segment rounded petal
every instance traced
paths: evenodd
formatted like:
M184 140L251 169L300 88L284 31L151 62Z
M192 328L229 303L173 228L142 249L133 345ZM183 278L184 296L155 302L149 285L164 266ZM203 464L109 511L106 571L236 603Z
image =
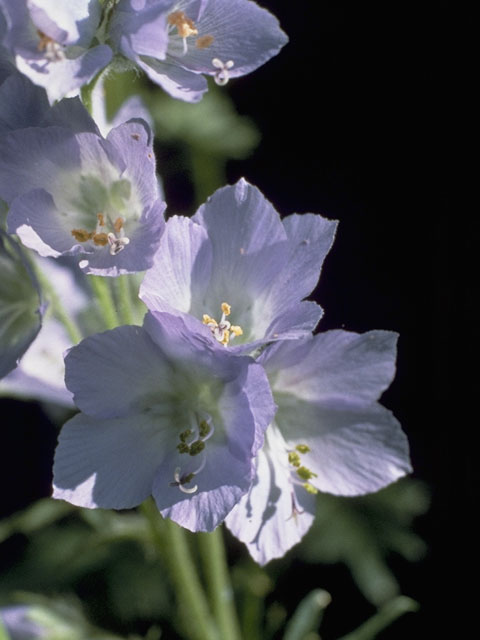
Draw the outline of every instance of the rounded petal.
M360 334L338 330L334 330L319 334L303 343L291 343L277 344L263 354L261 362L268 372L275 375L275 391L279 393L288 393L302 399L320 402L337 397L346 401L357 400L377 400L381 394L390 384L395 373L396 344L398 336L395 332L376 330Z
M278 21L273 15L253 2L245 0L207 0L202 3L198 15L197 2L190 2L184 7L185 14L194 21L199 37L211 36L213 40L208 47L198 47L194 38L190 38L186 55L183 50L183 44L177 43L177 47L169 46L169 56L182 66L198 73L215 74L217 70L211 61L216 58L224 62L233 61L234 65L229 72L230 77L242 76L254 70L276 55L289 39L280 28Z
M297 396L276 395L278 409L275 420L287 442L291 443L293 449L297 444L309 446L310 451L302 455L301 466L315 474L307 480L319 490L337 495L352 496L377 491L411 471L408 443L399 423L389 411L377 403L361 403L345 398L322 404L300 400Z
M131 326L123 326L87 338L69 351L65 359L66 373L65 378L66 386L74 395L75 404L88 415L107 418L125 415L134 415L145 406L145 398L160 389L166 392L170 388L171 366L143 328Z
M150 310L189 313L192 307L199 309L202 305L206 290L210 281L212 266L212 253L211 244L204 228L185 217L173 216L168 221L152 266L147 272L141 286L139 295Z
M64 425L60 434L54 462L54 498L65 500L75 505L90 508L102 508L123 509L135 507L151 495L153 482L164 448L164 433L148 414L109 419L100 419L78 414Z

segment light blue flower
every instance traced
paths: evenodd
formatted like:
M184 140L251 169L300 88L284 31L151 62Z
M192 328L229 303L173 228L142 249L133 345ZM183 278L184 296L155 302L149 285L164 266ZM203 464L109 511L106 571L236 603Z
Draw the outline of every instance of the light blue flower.
M279 26L276 18L250 0L120 0L113 12L110 28L110 37L115 49L143 69L152 81L158 84L173 97L192 102L200 100L208 86L204 75L213 77L217 83L223 85L231 78L242 76L259 67L279 52L288 39Z
M6 134L0 140L0 197L9 204L8 231L17 234L23 243L43 256L82 255L80 265L86 273L111 276L145 270L151 265L164 227L164 208L155 171L152 133L143 120L132 120L113 129L104 140L92 122L91 130L76 131L77 125L21 129ZM54 106L49 116L53 122L64 122L73 108L83 109L78 101Z
M411 471L407 440L394 416L376 401L394 377L396 334L388 331L371 331L361 335L340 330L327 332L304 340L276 343L263 352L259 359L266 370L278 409L273 422L267 429L264 446L257 456L256 476L250 490L225 520L233 534L246 544L252 556L260 565L281 556L302 538L312 523L315 511L315 493L320 491L342 496L355 496L377 491Z
M73 92L75 93L109 63L112 57L112 51L106 44L91 45L101 18L101 7L98 0L18 0L0 0L0 10L3 14L4 28L3 45L10 54L18 69L27 76L36 84L45 88L51 103Z
M314 214L290 215L283 220L259 190L242 179L236 185L224 187L215 192L191 219L175 216L169 219L152 267L147 273L140 289L140 297L150 309L183 315L190 315L211 328L212 337L235 351L250 351L270 341L304 336L314 329L323 312L316 303L302 300L314 290L319 277L323 261L333 241L337 223Z
M66 358L66 384L81 412L63 426L60 436L54 466L54 497L88 508L96 507L120 509L135 507L152 494L162 515L193 531L211 531L221 522L250 486L254 457L263 442L263 434L274 413L274 406L264 369L250 358L235 356L212 342L205 326L199 333L191 321L163 313L148 313L142 327L124 326L87 338L69 352Z

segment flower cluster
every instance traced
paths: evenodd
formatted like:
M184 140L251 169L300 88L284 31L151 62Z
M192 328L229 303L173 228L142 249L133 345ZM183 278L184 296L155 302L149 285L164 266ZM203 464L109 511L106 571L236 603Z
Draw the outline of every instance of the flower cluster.
M376 491L410 471L408 444L397 420L377 402L394 376L396 334L388 331L314 333L324 311L309 299L335 236L336 222L311 213L281 217L258 189L242 179L215 192L192 218L173 216L164 221L165 204L157 176L150 123L133 99L112 122L96 123L77 96L50 103L87 83L110 62L135 64L173 96L197 102L208 87L204 75L211 75L219 85L254 69L274 55L287 40L274 17L248 0L121 0L117 2L65 1L62 5L46 0L0 0L0 33L5 51L0 69L0 203L7 214L5 229L0 229L0 259L4 275L0 288L0 373L9 385L69 404L72 400L79 411L61 430L54 466L54 497L87 508L131 509L152 495L162 515L193 531L211 531L224 521L261 565L283 554L301 539L312 523L318 491L348 496ZM64 338L48 318L40 331L45 308L32 265L44 258L70 258L69 275L51 279L68 283L60 295L75 316L89 307L76 276L108 276L102 284L121 276L146 272L138 292L147 311L141 321L101 331L90 322L81 340ZM65 385L36 379L38 345L53 344L58 351L72 345L65 355ZM41 257L26 259L14 236ZM11 372L26 351L19 369Z
M206 76L212 76L217 84L225 85L231 77L243 76L266 62L286 44L287 38L280 28L275 17L250 0L115 0L102 3L98 0L63 0L60 6L57 0L0 0L0 41L14 64L36 84L46 89L50 100L54 101L79 90L110 64L117 69L133 67L142 69L150 79L174 97L193 102L199 101L207 89Z

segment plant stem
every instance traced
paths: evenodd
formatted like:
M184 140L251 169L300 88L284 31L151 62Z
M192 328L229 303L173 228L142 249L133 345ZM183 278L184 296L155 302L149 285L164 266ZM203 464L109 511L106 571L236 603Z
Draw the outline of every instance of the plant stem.
M240 640L241 635L233 597L233 592L229 576L221 528L219 527L211 533L198 533L197 536L205 573L208 592L214 615L221 634L222 640Z
M129 277L127 274L122 276L118 276L114 279L114 283L117 301L118 312L122 322L125 324L133 324L134 322L130 294Z
M120 324L109 285L105 278L101 276L90 276L89 279L94 294L96 298L103 318L106 326L109 329L115 328Z
M153 500L148 500L141 505L141 509L149 522L155 544L169 571L177 597L178 604L188 612L188 626L185 631L192 640L221 640L213 623L205 596L194 565L183 529L171 521L162 519Z

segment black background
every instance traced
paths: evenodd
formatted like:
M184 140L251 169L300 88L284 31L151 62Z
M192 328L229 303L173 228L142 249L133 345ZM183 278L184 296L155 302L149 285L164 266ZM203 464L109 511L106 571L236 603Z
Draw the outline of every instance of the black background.
M441 624L447 637L447 625L454 619L456 626L451 637L461 637L466 611L461 582L450 571L466 561L472 504L463 509L464 500L472 499L473 463L469 453L471 420L464 408L470 396L464 379L461 397L453 392L465 371L456 357L473 347L471 291L466 272L455 278L456 256L473 254L473 236L469 231L469 215L456 210L453 195L455 108L452 54L445 35L450 18L449 3L439 1L430 7L420 3L410 7L399 3L354 3L308 0L265 0L261 4L273 11L291 39L280 55L251 75L230 83L229 90L239 111L254 118L264 138L251 159L229 163L229 183L243 176L260 188L281 214L310 211L340 220L335 244L326 262L315 297L326 311L320 329L340 328L363 332L376 327L400 332L397 378L382 400L399 418L410 441L415 476L431 487L433 499L431 511L417 522L417 530L427 541L430 550L425 560L415 565L398 564L397 572L403 592L421 602L421 613L407 616L380 637L391 638L432 638L435 622ZM1 433L3 513L10 513L49 492L51 459L56 433L35 405L1 401ZM325 569L324 574L305 578L305 568L294 564L289 580L303 575L305 587L319 586L344 595L349 604L329 615L332 630L350 613L354 621L371 612L351 585L346 572ZM289 585L280 583L278 589L288 593Z

